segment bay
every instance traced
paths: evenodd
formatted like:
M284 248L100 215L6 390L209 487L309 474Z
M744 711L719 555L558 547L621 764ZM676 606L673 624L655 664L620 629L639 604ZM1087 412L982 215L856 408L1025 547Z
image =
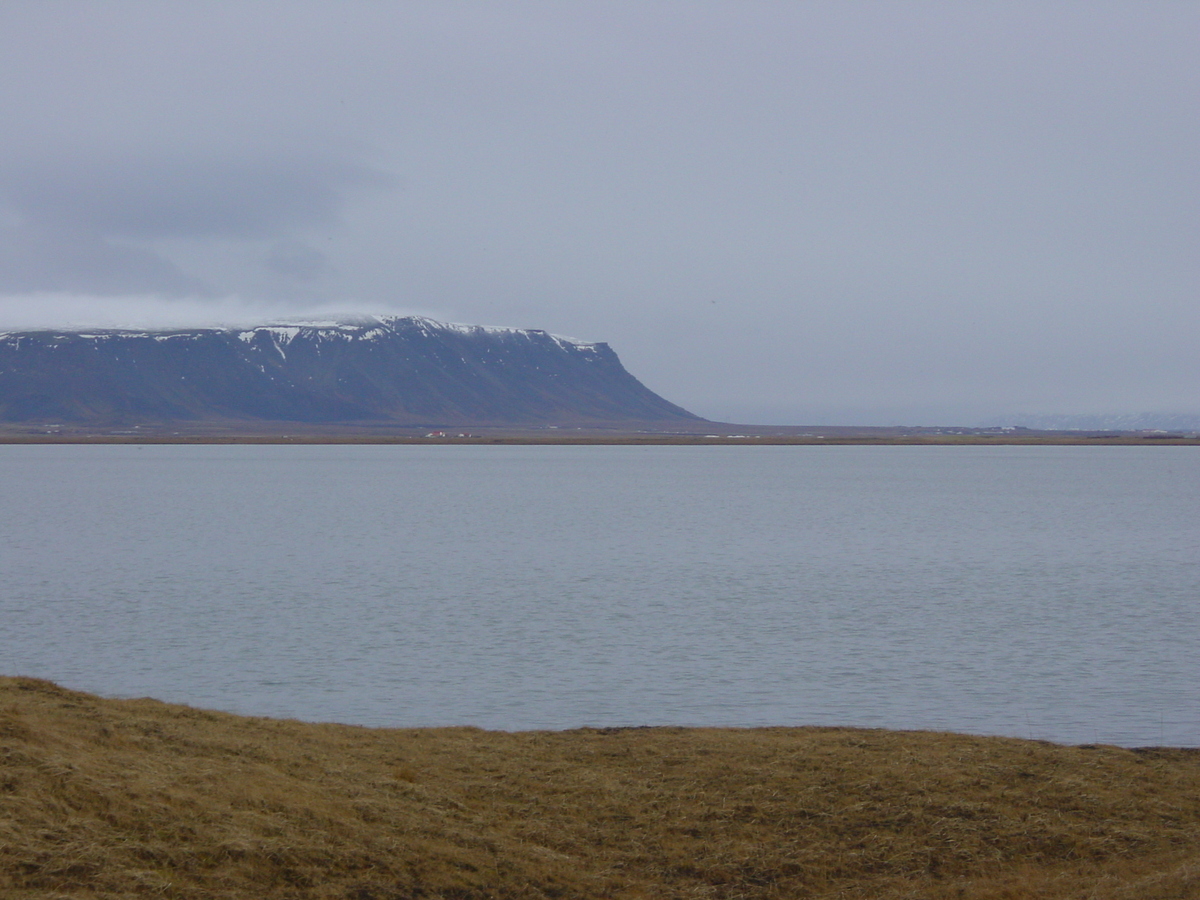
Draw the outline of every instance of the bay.
M243 713L384 726L468 724L500 730L632 725L834 725L951 730L1081 743L1200 745L1200 521L1200 457L1192 447L1089 447L135 446L0 446L0 673L36 676L111 696L144 696Z

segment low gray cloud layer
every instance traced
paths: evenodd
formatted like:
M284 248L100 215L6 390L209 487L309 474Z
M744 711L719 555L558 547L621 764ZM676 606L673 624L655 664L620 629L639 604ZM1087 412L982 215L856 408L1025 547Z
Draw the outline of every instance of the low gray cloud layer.
M105 235L139 239L172 238L249 238L269 236L297 226L328 228L338 223L340 210L350 189L387 184L383 174L334 160L275 157L260 159L187 159L173 153L143 158L98 159L89 155L40 157L37 161L0 169L0 195L23 221L45 226L86 230Z
M353 192L386 188L389 179L381 172L343 161L276 155L270 158L188 158L177 153L109 159L83 154L68 157L57 147L34 161L11 161L0 169L0 198L16 221L0 230L0 291L62 290L109 295L161 293L167 296L213 296L214 282L189 275L153 245L157 241L275 241L264 255L264 267L284 280L311 281L328 268L324 254L289 235L298 230L329 230L341 224L340 212Z
M0 107L6 126L0 173L0 317L139 317L158 320L153 304L201 317L338 307L421 312L456 320L543 328L610 342L648 385L701 414L740 421L974 422L1022 411L1049 413L1200 411L1194 341L1200 317L1196 263L1200 68L1194 49L1200 6L1164 3L1016 3L931 2L464 4L6 3L0 10Z
M99 232L86 228L21 224L0 229L0 292L27 294L49 291L92 293L109 297L119 297L131 294L150 294L207 296L213 291L200 279L187 275L177 266L150 249L110 242Z

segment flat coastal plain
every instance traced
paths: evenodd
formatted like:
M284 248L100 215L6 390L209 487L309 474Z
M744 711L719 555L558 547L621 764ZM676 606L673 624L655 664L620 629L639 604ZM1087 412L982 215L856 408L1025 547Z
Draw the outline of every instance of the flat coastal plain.
M412 898L1000 898L1089 898L1176 900L1200 897L1200 749L1080 747L943 733L821 728L730 729L634 728L512 733L465 728L379 729L234 716L149 700L109 700L29 678L0 678L0 895L10 900L131 897L392 900Z
M670 431L658 423L623 423L543 426L475 425L390 426L378 423L339 423L255 422L250 421L149 423L105 426L49 423L0 423L0 444L451 444L586 445L1053 445L1200 446L1200 435L1191 432L1069 431L936 427L769 426L703 422Z

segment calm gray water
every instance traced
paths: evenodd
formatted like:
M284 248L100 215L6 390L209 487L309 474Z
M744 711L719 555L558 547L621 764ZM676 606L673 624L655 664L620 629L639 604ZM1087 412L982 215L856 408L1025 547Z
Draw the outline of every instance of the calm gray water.
M647 724L738 725L819 724L941 729L1075 742L1198 745L1200 735L1200 452L1186 447L944 447L0 446L0 673L31 675L111 696L149 696L229 711L376 725L472 724L501 730Z

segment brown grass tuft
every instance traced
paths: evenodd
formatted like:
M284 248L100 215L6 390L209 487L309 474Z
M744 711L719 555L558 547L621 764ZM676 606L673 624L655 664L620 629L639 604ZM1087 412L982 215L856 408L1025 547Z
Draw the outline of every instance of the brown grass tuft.
M1200 750L1062 746L1010 739L843 729L586 729L569 732L495 733L466 728L387 730L238 717L144 700L108 701L33 679L0 680L0 896L14 900L121 897L394 900L401 898L915 898L1163 900L1200 897Z

